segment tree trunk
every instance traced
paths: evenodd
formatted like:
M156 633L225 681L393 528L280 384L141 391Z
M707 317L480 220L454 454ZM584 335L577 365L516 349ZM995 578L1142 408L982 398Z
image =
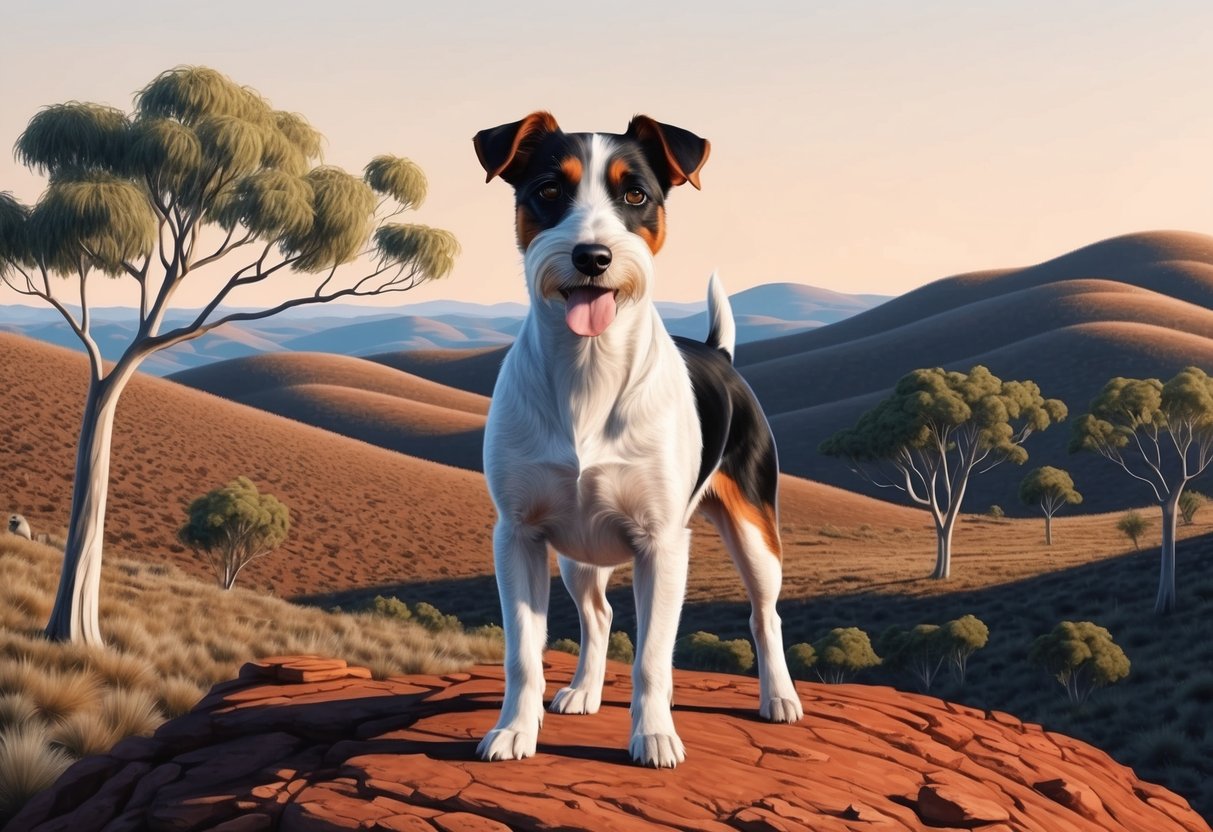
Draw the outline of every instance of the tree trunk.
M952 542L952 535L955 524L956 517L955 513L949 513L942 526L937 524L937 557L934 570L931 575L931 579L944 580L950 578Z
M120 395L144 356L128 353L106 378L91 377L78 443L71 513L59 585L45 633L48 639L103 646L98 617L106 506L108 494L113 423Z
M1172 612L1176 605L1176 583L1175 579L1176 559L1176 532L1179 497L1182 489L1176 489L1162 504L1162 533L1159 587L1155 608L1155 613L1164 614Z
M59 586L46 631L47 638L99 646L103 643L99 627L98 610L105 513L108 493L112 430L120 386L111 381L92 379L87 396L78 445L71 513Z
M1052 514L1045 514L1046 521L1045 525L1046 529L1046 545L1051 547L1052 543L1051 526Z

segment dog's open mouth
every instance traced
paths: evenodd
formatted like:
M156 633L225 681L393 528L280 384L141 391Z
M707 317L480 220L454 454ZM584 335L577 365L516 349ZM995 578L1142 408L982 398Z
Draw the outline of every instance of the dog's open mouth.
M566 300L566 322L570 330L579 336L592 337L600 335L614 320L616 313L616 291L608 288L591 286L584 286L560 291Z

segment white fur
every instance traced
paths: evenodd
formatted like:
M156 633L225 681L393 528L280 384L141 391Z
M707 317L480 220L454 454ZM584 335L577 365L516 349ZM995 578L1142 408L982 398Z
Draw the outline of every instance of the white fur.
M673 767L686 757L671 716L673 648L686 584L690 539L686 523L699 494L694 493L701 455L701 433L689 374L652 301L653 258L645 242L625 229L603 184L610 140L596 134L576 202L559 225L535 236L524 259L531 309L498 377L485 430L484 473L499 516L494 535L494 557L506 638L506 688L500 720L479 745L478 753L486 760L525 758L534 754L543 714L543 666L549 586L547 544L560 552L559 569L581 617L582 647L575 678L555 696L550 709L562 713L594 713L600 706L611 611L604 594L612 569L633 561L637 627L630 755L642 765ZM585 283L570 262L573 245L591 242L608 245L614 257L598 284L621 288L616 320L598 337L580 337L567 328L561 287ZM761 556L774 565L774 591L760 619L764 716L769 712L767 694L798 702L784 663L774 608L778 587L778 558L764 549ZM712 313L732 331L727 297L713 277ZM789 719L791 706L780 704L777 713ZM754 582L769 591L770 580Z
M736 333L735 322L728 297L717 275L714 271L709 280L707 304L707 314L709 325L709 330L717 333L718 347L726 351L730 357L735 356L735 345Z
M32 540L32 533L30 525L22 515L18 514L12 514L8 520L7 530L11 533L28 540Z

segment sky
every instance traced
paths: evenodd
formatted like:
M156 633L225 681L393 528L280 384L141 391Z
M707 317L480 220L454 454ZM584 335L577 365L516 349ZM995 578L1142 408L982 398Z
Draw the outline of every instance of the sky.
M5 2L0 49L0 145L10 147L38 108L75 98L129 108L133 94L162 70L181 64L209 65L262 92L276 107L303 113L327 138L324 161L357 170L380 152L409 156L429 175L430 198L408 219L450 229L462 243L462 254L451 277L386 301L390 304L448 298L487 302L526 299L520 257L513 240L511 189L499 179L486 185L469 140L476 132L548 108L566 130L620 132L635 112L694 131L713 143L699 192L683 185L669 195L669 238L657 261L657 298L698 301L714 268L731 292L773 281L803 282L843 292L897 294L952 273L1031 264L1116 234L1153 229L1213 230L1213 3L1168 1L858 2L614 2L610 4L465 2L217 0L203 4L59 0ZM33 202L45 183L0 151L0 188ZM232 300L249 306L288 297L294 276ZM114 281L95 302L120 303L130 299ZM181 296L184 306L205 303L205 284Z

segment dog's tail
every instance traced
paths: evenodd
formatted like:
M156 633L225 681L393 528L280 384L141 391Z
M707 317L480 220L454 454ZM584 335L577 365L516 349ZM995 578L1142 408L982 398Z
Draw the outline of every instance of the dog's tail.
M709 281L707 303L707 312L710 329L705 344L726 352L731 362L735 354L735 342L736 334L735 323L729 299L715 271Z

